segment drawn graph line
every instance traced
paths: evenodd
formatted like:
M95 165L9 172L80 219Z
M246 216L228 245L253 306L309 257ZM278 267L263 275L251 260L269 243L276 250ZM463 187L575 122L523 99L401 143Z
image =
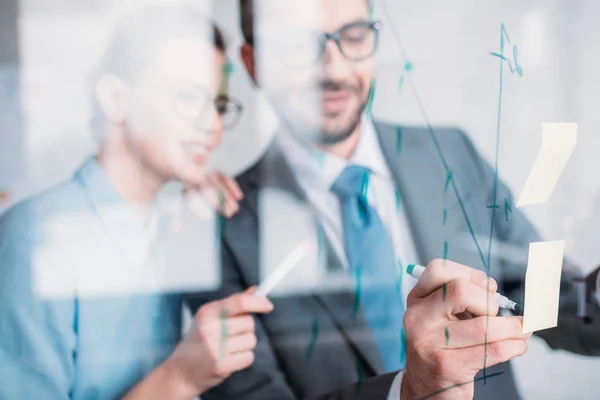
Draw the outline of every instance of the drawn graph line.
M483 380L486 378L490 378L502 375L505 372L497 372L499 373L488 374L490 375L480 377L469 381L457 384L452 385L448 387L444 388L425 396L418 399L419 400L426 400L434 397L449 390L456 388L479 381Z
M505 210L505 222L508 222L509 218L509 213L512 213L512 210L509 202L507 198L505 198L504 208Z
M447 185L451 186L458 202L469 232L476 247L483 266L487 269L487 261L483 251L475 235L473 226L467 212L461 195L453 178L452 171L440 146L437 136L413 81L412 77L408 75L406 80L423 118L430 137L434 143L437 155L438 155L448 176ZM409 59L407 53L404 48L399 32L391 19L391 14L389 13L386 0L380 0L380 5L384 13L390 21L390 28L395 40L401 55L405 61ZM412 69L412 64L408 64L411 65L410 69Z
M355 272L355 293L352 313L352 317L355 319L357 317L361 299L361 266L357 266Z
M499 84L496 131L495 155L493 179L492 198L492 204L487 207L491 209L490 224L490 228L488 240L487 262L485 267L487 276L489 276L491 263L492 240L495 224L496 212L500 207L497 203L498 179L501 124L502 111L503 91L504 66L505 60L509 65L511 74L515 72L522 76L522 69L518 64L516 57L518 53L517 47L513 45L513 54L515 58L515 68L513 69L509 60L504 55L505 46L506 42L511 43L508 33L503 23L501 23L500 36L500 54L495 53L491 53L492 56L497 56L500 62L499 75ZM487 342L489 319L486 317L486 326L484 338L484 364L483 369L484 385L486 382L487 354ZM489 314L489 296L486 297L486 315ZM489 293L490 282L488 278L487 283L487 289ZM505 208L507 203L505 198Z
M309 344L308 348L307 346L305 358L309 360L311 359L319 336L319 325L318 318L315 317L312 324L311 333L311 338Z
M497 192L498 170L499 148L501 121L503 86L504 45L504 33L506 32L503 23L501 26L500 51L500 66L498 103L496 133L496 145L494 175L492 197L490 231L489 235L487 261L489 265L486 265L486 273L489 277L489 266L491 254L495 214L497 207ZM484 360L483 367L484 385L486 382L487 354L487 343L489 323L489 318L486 318L486 326L484 334ZM486 298L486 315L489 315L489 295ZM487 289L489 293L489 278L487 281Z
M404 270L402 260L398 259L398 277L396 283L396 287L397 293L401 293L402 282L402 278Z
M488 243L488 251L487 258L484 254L475 234L473 227L454 179L451 168L450 168L439 143L437 136L413 81L409 75L407 78L408 84L421 114L425 121L429 135L433 142L437 153L447 174L447 178L445 188L446 193L450 184L457 200L472 239L487 274L489 275L491 246L491 237ZM388 11L386 0L381 0L380 5L385 14L390 21L391 31L393 35L400 52L403 59L408 60L408 56L402 44L402 40L396 28L391 19L391 15ZM496 206L497 184L498 149L500 125L500 113L499 113L497 125L497 139L493 194L493 206ZM505 60L509 62L503 54L504 40L504 35L509 39L503 24L501 26L501 70L500 93L502 90L502 65ZM515 58L515 68L510 67L511 73L516 71L522 77L522 69L516 62L516 57L519 50L513 50L513 54ZM487 351L484 351L483 379L485 384L486 376L486 367ZM496 207L491 207L492 211L491 221L492 220L490 232L493 234L493 223L495 216ZM486 332L485 334L486 344L483 348L487 350L487 335L488 321L486 318ZM447 253L447 243L445 241L444 252ZM501 111L501 96L500 94L499 108ZM489 310L489 298L487 307Z
M360 359L356 358L356 370L357 378L356 393L360 392L362 389L364 377L363 371Z

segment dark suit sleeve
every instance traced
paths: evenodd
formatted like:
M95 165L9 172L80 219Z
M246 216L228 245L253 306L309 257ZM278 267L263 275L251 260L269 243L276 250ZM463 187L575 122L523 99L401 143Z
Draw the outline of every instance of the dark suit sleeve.
M600 306L594 301L588 304L588 313L593 321L586 323L577 314L577 294L574 282L566 280L563 275L561 283L558 324L556 328L548 329L534 333L546 341L552 349L561 349L584 355L600 355ZM524 246L526 251L530 242L541 240L533 225L521 211L515 207L511 192L504 183L498 180L496 195L496 204L501 206L496 212L495 225L495 237L501 241L516 246ZM503 269L510 271L507 280L500 283L505 295L523 305L524 298L525 264L517 265L505 262ZM495 174L491 166L483 159L465 134L460 132L471 156L477 163L476 168L480 171L481 185L489 188L487 204L493 204L494 193L493 189ZM504 204L506 198L513 211L506 220L504 212Z
M255 316L257 343L254 353L255 359L254 363L247 369L234 373L220 385L201 395L203 400L241 399L246 400L291 400L295 397L284 376L279 366L260 318ZM239 266L224 242L221 253L223 270L222 275L223 284L218 291L208 294L200 294L188 297L187 300L193 313L204 303L229 296L231 294L245 290L249 286L245 283L239 270Z
M392 384L397 372L393 372L365 380L328 394L322 395L318 397L307 399L310 400L387 400Z

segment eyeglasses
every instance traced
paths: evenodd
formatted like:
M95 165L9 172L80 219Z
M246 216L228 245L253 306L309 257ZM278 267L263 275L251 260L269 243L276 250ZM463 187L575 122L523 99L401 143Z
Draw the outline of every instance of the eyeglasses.
M214 102L217 112L221 117L224 130L225 129L231 129L236 126L241 116L243 108L242 104L240 102L225 95L218 95Z
M223 127L226 130L234 128L239 121L243 108L242 104L238 101L220 93L215 99L206 93L193 90L182 89L176 92L173 107L174 113L181 118L188 120L198 118L207 113L212 105L221 119ZM207 125L206 128L211 129L211 123L208 119L211 116L207 115Z
M327 42L332 39L336 44L341 53L348 61L357 62L364 60L374 55L377 49L379 41L379 32L383 25L381 21L359 21L345 25L335 32L331 33L304 33L285 39L275 38L277 45L277 52L287 66L298 68L312 66L319 61L325 52Z

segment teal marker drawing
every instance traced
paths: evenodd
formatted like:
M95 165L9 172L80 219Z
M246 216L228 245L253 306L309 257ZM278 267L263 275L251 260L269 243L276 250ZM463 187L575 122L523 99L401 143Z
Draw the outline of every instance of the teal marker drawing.
M411 62L407 61L404 65L404 70L409 73L413 70L413 64Z
M509 203L507 198L505 198L505 221L508 222L509 216L508 218L509 213L512 213L512 210Z
M223 191L219 189L218 194L219 202L217 210L216 218L215 235L215 243L218 245L219 244L225 220L224 214L225 212L225 197Z
M396 211L399 211L400 209L401 203L401 199L400 192L398 188L395 188L395 201Z
M458 187L452 178L451 168L445 156L439 141L435 130L428 116L427 112L415 85L408 75L407 82L412 95L426 124L429 135L434 143L437 154L447 174L447 178L445 188L445 192L452 188L472 240L476 248L482 264L486 272L489 272L490 264L491 239L488 243L488 251L487 257L475 234L475 230L464 203ZM397 44L401 57L406 60L409 58L403 46L400 35L390 16L393 14L388 11L386 0L381 0L379 5L382 9L383 13L390 21L391 32ZM486 354L484 354L484 360L483 377L477 379L451 386L426 396L423 399L434 397L444 391L483 379L485 384L486 377L497 376L501 374L486 374ZM500 63L500 89L498 111L497 134L497 141L499 141L501 100L502 98L502 65L505 63L503 58ZM501 27L500 50L502 57L504 54L504 47L505 39L510 42L503 23ZM494 204L496 204L495 198L497 183L497 162L494 183ZM520 74L523 72L521 67L513 69L510 64L511 72L516 70ZM492 224L493 226L495 208L492 211ZM513 57L519 53L513 49ZM498 142L495 150L498 152ZM492 226L489 231L494 231ZM488 347L484 347L486 353ZM487 334L485 343L487 344Z
M405 332L404 328L401 328L400 333L400 340L401 346L400 353L399 355L401 364L401 368L404 368L406 361L406 341Z
M223 214L224 214L226 209L225 198L225 194L223 190L219 188L218 193L218 202L219 212Z
M442 299L444 303L446 302L447 292L447 286L445 282L442 286Z
M447 221L447 209L445 208L444 207L443 212L442 225L445 226Z
M476 382L490 378L502 375L504 371L499 372L490 374L479 377L469 381L456 384L449 386L429 394L430 395L423 396L415 400L427 400L435 397L442 393L450 390L456 388Z
M402 129L399 125L396 130L396 154L399 155L401 151L402 147Z
M226 76L230 76L234 73L235 69L234 65L232 63L228 62L223 66L223 72Z
M359 207L359 214L361 221L364 225L368 225L371 223L368 219L368 197L369 175L367 171L363 175L361 185L361 193L362 201L358 203Z
M368 118L372 121L373 119L372 114L372 110L375 94L376 89L376 85L374 81L371 85L369 92L367 104L366 114Z
M308 348L307 347L306 354L306 359L308 360L312 358L312 355L314 351L315 346L319 336L319 325L318 320L316 317L313 321L311 331L311 337Z
M219 353L219 358L221 359L225 355L227 336L228 338L227 316L227 311L226 309L222 309L220 313L221 333L221 337Z
M309 147L305 148L309 151L311 155L315 160L320 169L322 170L325 164L326 157L326 153L315 148Z
M367 172L363 174L361 185L361 196L362 196L364 200L366 200L368 195L369 176L368 172Z
M444 189L444 193L447 193L451 183L453 179L453 172L450 170L448 170L447 175L446 181Z
M364 379L361 364L359 359L356 359L356 365L357 381L356 392L359 392L362 388L363 381Z
M325 234L324 230L321 225L318 225L317 230L317 245L318 259L320 260L324 260L325 252Z
M450 175L451 169L442 149L442 147L437 137L437 134L431 122L415 84L412 82L410 73L406 78L406 82L423 118L427 127L428 134L434 143L437 155L448 175ZM460 192L457 186L451 178L446 186L451 186L453 192L458 202L463 217L467 226L470 235L477 250L479 256L483 265L487 267L486 258L477 238L473 225L467 211ZM388 8L386 0L381 0L378 5L382 9L382 13L386 16L390 23L389 27L395 41L401 57L405 60L409 60L409 57L404 47L398 30L391 17L392 14ZM412 63L404 66L405 70L412 70Z
M402 280L402 276L404 272L404 269L402 261L399 259L398 258L398 263L399 269L398 276L396 284L396 288L398 293L401 293Z
M500 36L500 53L492 53L492 55L500 58L499 73L498 107L497 109L495 155L494 175L493 175L491 216L488 244L487 259L484 265L486 274L490 275L490 267L494 228L496 211L499 207L497 204L498 178L500 137L502 115L503 91L504 62L507 61L511 74L516 72L522 77L522 69L518 64L517 59L518 51L515 45L513 48L513 54L515 65L514 70L510 61L504 56L505 52L505 45L511 43L508 33L503 23L501 23ZM484 382L485 384L487 359L487 324L488 320L486 318L486 328L484 340L484 348L483 371ZM485 307L489 307L489 299ZM504 212L507 214L506 207ZM488 290L489 288L489 279L488 281ZM506 219L509 217L506 215Z
M361 294L361 267L357 265L355 272L355 295L352 312L353 318L356 318L360 304Z
M443 259L446 260L447 260L448 252L448 241L446 241L448 240L444 241L444 250Z
M401 91L404 85L404 75L401 75L399 80L398 87L398 91Z
M447 346L449 342L450 337L448 328L446 326L445 331L445 345Z
M325 153L319 151L315 154L319 168L322 170L324 166L325 162L325 157L326 157Z

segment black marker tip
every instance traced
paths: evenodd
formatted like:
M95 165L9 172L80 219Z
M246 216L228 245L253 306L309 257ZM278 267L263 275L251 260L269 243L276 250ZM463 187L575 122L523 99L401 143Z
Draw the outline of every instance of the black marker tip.
M515 307L515 311L514 309L515 314L519 316L523 316L524 314L524 309L522 305L516 304Z

